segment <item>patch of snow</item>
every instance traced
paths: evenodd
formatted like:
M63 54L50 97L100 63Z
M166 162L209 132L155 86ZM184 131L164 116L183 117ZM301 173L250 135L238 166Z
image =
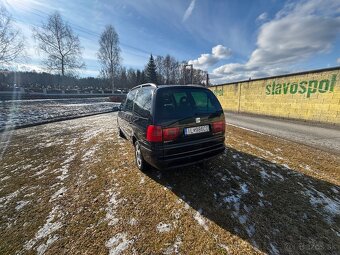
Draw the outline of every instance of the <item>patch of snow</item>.
M199 209L196 213L194 217L194 218L198 223L200 225L207 231L208 229L208 227L204 218L202 215L202 209Z
M137 224L137 220L135 218L131 218L133 219L130 219L129 224L132 225L136 225Z
M94 156L94 155L97 150L99 146L97 145L96 145L92 147L84 153L81 160L84 162L85 161L91 160Z
M247 233L249 237L252 237L255 233L255 224L252 224L245 227Z
M252 148L257 150L265 154L266 155L270 156L274 156L275 155L271 152L263 149L254 145L249 143L250 142L246 142L245 145L247 145Z
M311 204L313 206L317 209L319 207L321 207L323 211L327 213L328 215L327 217L326 215L326 220L330 225L332 222L332 218L333 218L340 215L340 199L336 198L333 199L327 196L323 193L314 189L315 188L310 188L312 189L305 189L305 190L304 194L308 196Z
M94 175L89 176L88 180L93 180L97 179L97 175L94 174Z
M2 182L11 178L10 176L6 176L2 178L1 177L0 182Z
M246 183L242 183L240 186L241 190L241 193L244 194L248 193L249 192L248 187Z
M266 180L270 178L270 176L266 171L262 169L260 172L260 177L261 175L262 180Z
M238 217L239 221L241 224L245 224L248 218L246 215L239 215Z
M52 195L49 201L50 202L54 201L56 199L64 196L64 193L68 190L64 187L61 188Z
M123 251L127 249L129 245L133 243L133 241L132 240L128 240L125 233L118 233L113 237L109 239L106 243L106 247L109 248L109 255L118 255L122 253Z
M340 192L336 189L338 188L332 187L331 189L334 193L338 194Z
M5 205L9 203L13 198L17 197L20 192L20 190L18 190L14 192L7 195L8 196L2 197L0 198L0 208L4 205L1 205L3 203Z
M286 164L283 164L281 165L288 169L292 169Z
M17 205L15 208L17 211L21 209L25 206L31 202L28 201L19 201L18 200Z
M264 204L262 200L259 200L258 205L262 207L264 207Z
M110 226L114 225L120 220L115 216L116 212L115 212L118 205L120 201L117 197L117 194L115 193L111 190L109 193L110 197L111 196L109 201L107 205L106 211L107 211L105 219L108 221L109 221L108 224Z
M33 177L36 176L38 176L42 174L48 170L48 168L44 168L46 169L43 169L37 172L33 175Z
M177 236L175 241L173 245L169 247L164 250L163 254L167 255L174 254L179 254L180 251L179 250L181 243L182 245L182 240L180 236Z
M45 252L54 242L58 240L58 236L56 235L55 235L51 237L46 241L47 242L42 244L37 247L37 254L39 255L43 255Z
M35 192L30 193L26 194L25 193L24 197L30 197L35 195Z
M168 224L160 222L156 227L158 232L162 233L163 232L169 232L171 229L171 224Z
M32 249L35 244L40 240L45 238L51 234L58 230L63 226L61 222L55 220L62 217L64 215L61 213L61 209L60 206L55 206L49 214L44 225L41 227L39 229L35 235L35 237L25 243L23 248L27 251Z
M274 175L280 179L281 179L282 182L284 179L284 177L280 174L276 172L272 171L272 175Z
M279 251L276 246L272 243L268 244L270 245L270 254L274 254L275 255L280 254Z
M105 129L101 128L103 129L89 129L85 132L83 134L82 138L84 142L87 142L99 135L101 133L105 131Z
M332 228L332 231L335 232L338 237L340 237L340 232L337 231Z
M222 200L226 203L239 203L240 199L240 196L238 195L231 195L226 197Z
M230 252L230 250L227 245L223 244L218 244L218 246L227 251L228 255Z

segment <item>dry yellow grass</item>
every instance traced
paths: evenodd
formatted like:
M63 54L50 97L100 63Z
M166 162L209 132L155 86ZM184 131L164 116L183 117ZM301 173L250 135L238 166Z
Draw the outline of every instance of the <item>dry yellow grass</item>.
M227 126L226 152L208 163L205 169L195 166L163 172L152 169L146 173L140 172L135 166L132 145L117 136L115 113L28 128L14 131L8 147L1 161L0 182L0 254L30 254L38 252L48 254L106 254L110 251L114 254L256 254L278 252L284 254L335 254L340 248L339 157L297 144L232 127Z

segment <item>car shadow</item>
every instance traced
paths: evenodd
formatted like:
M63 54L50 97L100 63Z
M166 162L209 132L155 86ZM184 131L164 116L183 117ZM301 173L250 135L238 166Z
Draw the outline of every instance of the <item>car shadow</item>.
M242 238L261 251L272 254L336 254L340 249L340 187L334 184L310 177L292 169L270 162L256 156L244 153L227 147L225 153L208 162L204 168L195 166L166 171L151 170L146 173L149 177L168 188L180 198L205 217L214 222L225 230Z

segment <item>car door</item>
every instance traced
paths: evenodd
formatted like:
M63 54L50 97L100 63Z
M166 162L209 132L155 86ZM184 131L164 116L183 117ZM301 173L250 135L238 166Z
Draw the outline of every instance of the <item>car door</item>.
M128 139L131 140L133 135L132 123L133 121L133 110L134 100L136 95L138 91L138 89L137 88L132 90L128 93L125 105L123 116L124 116L123 119L124 125L123 123L124 128L124 132Z
M146 86L139 89L139 90L135 100L134 108L134 112L133 123L134 133L138 140L143 144L145 143L146 137L146 130L148 125L150 121L151 113L152 96L154 88L150 86Z

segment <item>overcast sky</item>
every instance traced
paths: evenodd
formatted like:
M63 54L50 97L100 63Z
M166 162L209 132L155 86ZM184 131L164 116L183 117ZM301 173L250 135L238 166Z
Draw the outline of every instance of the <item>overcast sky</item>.
M144 68L150 54L159 55L169 54L180 60L188 60L196 67L208 71L213 82L219 83L307 70L337 66L340 66L340 0L285 1L273 0L245 0L241 1L225 0L107 0L98 1L75 0L0 0L11 14L27 39L27 52L30 58L26 63L17 65L18 69L41 70L41 61L44 56L35 49L35 43L32 37L31 28L46 20L48 15L57 10L79 36L83 47L83 56L87 69L79 72L80 76L96 76L100 73L96 55L99 35L107 24L113 24L120 38L124 67Z

